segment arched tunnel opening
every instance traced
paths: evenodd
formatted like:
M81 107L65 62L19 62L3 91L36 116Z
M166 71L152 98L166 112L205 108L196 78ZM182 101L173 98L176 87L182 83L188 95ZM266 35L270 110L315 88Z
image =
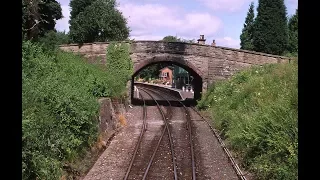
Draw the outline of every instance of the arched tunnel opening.
M178 89L183 95L185 99L183 101L185 105L195 105L197 100L201 99L202 87L202 77L192 68L187 65L178 62L170 61L158 61L147 64L139 69L132 75L131 84L131 100L132 104L140 104L141 100L135 96L135 90L134 86L143 83L158 85L174 89ZM174 103L178 106L180 103Z

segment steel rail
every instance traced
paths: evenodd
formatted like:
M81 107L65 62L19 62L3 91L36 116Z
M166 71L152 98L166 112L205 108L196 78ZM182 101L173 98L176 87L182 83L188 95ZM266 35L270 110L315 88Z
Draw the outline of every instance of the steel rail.
M187 128L189 132L189 138L191 155L192 171L192 179L195 180L196 180L196 170L194 154L194 150L192 138L192 133L191 120L190 116L189 111L185 105L177 98L169 94L170 93L162 92L164 93L171 97L175 99L184 107L186 114L186 116L188 124L187 123L188 128ZM144 88L144 89L148 89L148 90L153 92L156 93L156 91L148 88ZM158 92L157 94L159 94Z
M132 169L133 163L134 162L139 146L140 148L141 141L145 131L147 130L146 127L146 121L147 113L145 101L143 97L139 91L140 96L143 101L143 123L139 138L135 148L134 153L129 166L127 170L126 174L124 178L124 180L127 180L130 172L131 172L131 167Z
M206 122L206 123L209 127L213 133L213 134L218 140L220 144L227 156L236 172L237 175L239 179L243 180L247 180L245 176L242 172L241 170L235 161L235 160L232 156L231 152L228 149L225 144L222 140L219 134L206 119L193 107L190 108L197 113L202 119L202 120ZM162 92L176 99L181 103L183 104L179 99L175 97L166 92Z
M206 123L210 128L216 138L217 138L223 149L227 155L232 164L232 165L234 168L236 172L236 173L241 180L246 180L246 178L237 164L232 156L230 152L222 140L219 134L203 116L193 107L190 108L197 113Z
M175 162L173 146L172 138L168 125L168 123L162 109L161 108L159 104L155 98L148 92L143 88L138 88L143 91L147 94L155 101L160 112L164 121L165 125L165 127L163 131L156 147L154 150L153 154L150 160L149 161L147 168L145 171L143 178L143 180L145 180L151 166L156 153L164 135L166 131L167 130L169 138L170 146L172 157L174 173L174 178L175 180L179 179L177 177L176 163Z

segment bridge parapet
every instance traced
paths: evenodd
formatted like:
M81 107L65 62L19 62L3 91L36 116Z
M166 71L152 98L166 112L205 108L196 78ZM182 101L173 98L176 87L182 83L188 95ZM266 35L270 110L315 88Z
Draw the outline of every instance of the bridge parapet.
M135 73L150 64L167 61L180 65L185 68L188 68L201 77L202 81L202 93L206 90L209 85L218 80L224 79L228 78L238 71L254 65L259 65L273 63L289 63L292 59L286 57L274 55L251 51L202 44L194 43L173 42L155 41L119 41L130 45L130 56L133 62ZM65 51L69 51L81 54L88 58L90 63L106 64L106 51L110 42L98 42L96 43L85 43L80 46L76 44L61 45L59 48Z
M139 41L117 41L120 43L122 42L130 44L130 53L166 53L173 54L190 55L208 57L225 58L230 60L239 59L239 61L248 62L253 62L250 64L255 64L251 59L262 59L262 61L269 59L275 59L282 62L291 60L288 57L280 56L258 52L231 48L194 43L175 42L153 41ZM59 45L60 49L67 51L78 52L81 54L105 54L108 46L111 42L96 42L94 43L85 43L81 45L77 44L69 44Z

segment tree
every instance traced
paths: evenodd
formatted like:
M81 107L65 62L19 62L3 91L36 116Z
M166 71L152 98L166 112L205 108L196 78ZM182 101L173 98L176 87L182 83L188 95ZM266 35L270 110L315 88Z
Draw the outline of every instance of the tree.
M173 36L170 35L166 36L162 39L162 41L169 42L181 42L180 38L176 37L178 36Z
M106 65L106 71L108 72L108 76L111 81L110 84L114 85L113 86L112 88L114 92L111 92L111 95L114 96L123 95L123 92L127 91L126 90L126 86L127 82L131 79L133 72L133 63L130 57L129 46L127 43L123 43L111 42L108 47L106 51L106 60L107 58Z
M252 41L253 37L253 33L254 15L254 5L253 1L250 5L247 15L246 20L245 18L245 23L240 36L240 41L241 39L240 46L241 46L240 49L249 50L253 50L253 46Z
M160 65L162 64L154 64L152 65L151 65L145 68L140 72L139 72L138 76L141 78L145 79L146 80L152 78L158 78L159 74L159 69L160 71L161 67Z
M81 12L77 16L70 19L70 38L72 42L79 43L101 42L108 41L119 41L127 39L129 35L129 29L127 26L127 20L123 16L121 12L116 8L116 0L95 0L92 4L88 6Z
M40 31L38 35L42 36L46 33L51 30L55 30L56 20L63 18L62 13L62 11L60 3L55 0L48 0L44 1L41 1L40 5L39 3L41 20L39 26Z
M170 35L166 36L162 39L162 41L169 42L180 42L191 43L195 43L195 40L194 39L190 40L185 39L181 38L176 37L178 36L173 36Z
M169 62L160 62L162 63L153 64L149 66L148 66L141 70L137 76L139 76L141 78L145 79L154 78L158 78L159 76L159 72L160 74L159 70L165 67L173 65Z
M79 13L84 11L84 9L92 4L95 0L71 0L69 6L72 8L70 12L70 19L74 19ZM69 21L70 23L70 20Z
M60 4L55 0L48 0L44 1L38 0L22 0L22 33L24 38L30 40L37 40L39 36L40 37L44 36L44 34L50 31L55 29L56 20L63 18L62 14L62 10Z
M52 50L58 46L58 45L65 44L69 43L69 39L68 34L67 34L64 32L56 32L52 30L52 31L47 32L43 37L39 38L38 42L43 45L45 49Z
M299 53L298 52L298 9L296 9L296 13L289 19L288 26L288 38L289 38L288 42L288 46L287 51L293 54Z
M268 53L278 55L282 55L287 47L288 38L286 10L286 8L284 4L284 0L259 0L259 4L257 10L257 16L255 20L254 26L253 41L254 50L260 52Z

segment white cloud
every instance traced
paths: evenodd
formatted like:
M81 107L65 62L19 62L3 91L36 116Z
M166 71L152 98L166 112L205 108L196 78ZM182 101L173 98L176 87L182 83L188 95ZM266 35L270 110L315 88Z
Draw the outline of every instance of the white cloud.
M216 11L221 10L221 11L225 11L234 12L242 9L243 5L248 4L248 2L250 2L253 0L198 0L206 6Z
M59 20L56 21L56 23L55 28L59 31L64 31L68 32L69 30L69 22L68 24L70 13L70 7L67 5L63 5L61 6L62 10L63 18Z
M186 14L185 18L181 24L181 26L177 27L184 35L188 35L190 36L194 35L199 36L197 35L203 34L207 36L210 36L216 33L222 26L222 21L218 18L207 13L194 13L190 14Z
M235 48L239 49L240 47L240 40L231 38L232 37L222 37L224 38L219 38L215 39L217 47L218 46L227 47L231 48Z
M131 36L140 37L138 36L148 37L148 35L163 31L169 31L175 34L166 34L169 35L173 35L178 34L179 37L185 37L183 36L192 37L196 37L202 34L209 36L215 34L222 26L222 21L218 18L207 13L184 13L181 9L174 7L168 7L158 4L152 4L138 5L130 3L120 3L119 9L128 20L128 26L132 29Z
M175 26L177 22L173 19L174 14L174 10L172 10L164 6L156 4L152 4L140 5L131 4L127 3L129 4L120 4L119 10L123 12L124 16L128 18L129 26L132 27L140 29L144 29L148 28L152 29L151 27L155 28L158 27L166 27L170 28Z
M126 0L121 0L118 8L128 20L128 25L131 29L130 38L133 38L137 40L158 40L162 39L165 35L177 35L185 39L197 39L201 33L208 37L213 37L216 33L222 26L222 21L217 17L205 12L203 13L199 13L195 12L191 13L185 12L181 9L177 7L170 7L158 4L147 4L141 5L135 4ZM55 27L59 31L69 31L69 24L68 24L70 13L69 0L59 0L62 5L61 5L64 18L58 20Z

